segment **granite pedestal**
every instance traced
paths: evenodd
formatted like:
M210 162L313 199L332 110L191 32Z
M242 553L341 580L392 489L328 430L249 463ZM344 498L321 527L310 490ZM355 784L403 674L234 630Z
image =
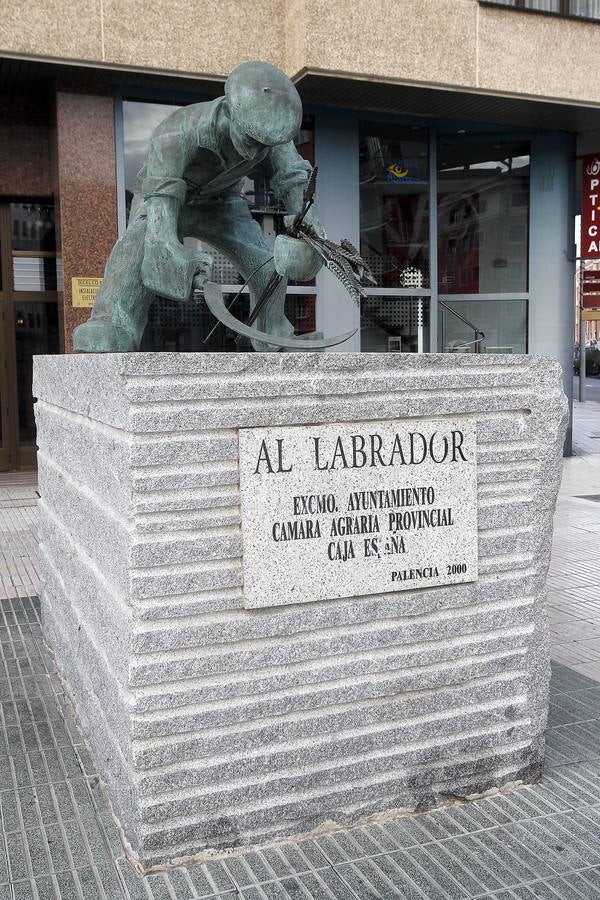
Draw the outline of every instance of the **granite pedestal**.
M558 365L549 359L523 356L360 354L136 354L37 357L33 376L38 431L44 633L82 723L133 852L146 868L212 850L259 844L333 823L346 824L394 810L411 811L541 777L549 679L545 587L567 409ZM403 582L398 588L361 581L359 596L315 582L315 595L261 603L245 598L239 453L258 428L311 425L315 432L341 422L408 429L411 421L443 427L458 420L476 447L474 498L463 503L476 527L476 571L456 583Z

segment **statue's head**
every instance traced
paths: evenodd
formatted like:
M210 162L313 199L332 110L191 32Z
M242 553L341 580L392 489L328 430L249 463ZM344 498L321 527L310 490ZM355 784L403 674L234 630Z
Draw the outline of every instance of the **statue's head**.
M302 105L298 92L286 74L267 62L253 61L239 65L231 72L225 84L225 93L230 120L230 132L232 141L239 154L249 160L261 149L266 146L270 147L290 141L298 132L302 118Z

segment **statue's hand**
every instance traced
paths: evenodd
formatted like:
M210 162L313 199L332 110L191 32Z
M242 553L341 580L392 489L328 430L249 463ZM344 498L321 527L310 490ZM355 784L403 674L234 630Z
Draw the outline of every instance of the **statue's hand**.
M324 228L316 216L312 215L312 209L309 209L304 218L303 223L313 228L318 236L322 238L326 238L326 233ZM293 226L294 221L296 217L295 215L288 215L284 217L284 224L287 232L289 233Z
M146 239L141 275L144 286L149 290L159 295L173 300L188 301L193 287L199 287L210 275L213 259L209 254L186 247L177 240L162 241L154 239Z
M274 262L276 270L280 275L290 280L303 281L311 281L323 265L323 259L307 244L303 240L286 235L278 235L275 240L274 249Z
M284 217L284 224L289 234L280 235L276 238L274 250L275 266L279 274L292 280L303 281L309 281L314 278L323 265L323 258L302 240L291 236L295 218L292 214ZM311 210L309 210L303 221L303 225L310 226L321 239L326 237L325 230L317 218L311 216Z

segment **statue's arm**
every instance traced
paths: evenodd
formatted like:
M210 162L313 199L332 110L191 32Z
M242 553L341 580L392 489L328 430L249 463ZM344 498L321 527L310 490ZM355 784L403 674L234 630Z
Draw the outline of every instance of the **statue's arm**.
M171 299L184 301L189 298L195 275L200 273L207 274L210 268L211 258L185 247L179 240L179 220L181 208L185 201L187 188L183 175L195 152L193 144L180 129L153 136L146 161L146 173L142 186L147 218L142 275L144 286L155 293Z
M311 165L300 156L293 142L272 148L270 155L271 174L270 183L275 195L284 202L288 214L284 219L287 229L291 228L296 214L302 210L304 195L312 169ZM310 281L324 264L322 258L303 241L284 235L280 235L276 238L275 247L276 266L279 274L302 281ZM304 221L312 226L321 237L325 237L325 232L318 218L314 204L306 215Z
M284 202L287 212L293 216L301 210L303 202L303 194L306 188L312 168L310 164L300 156L293 142L294 141L273 147L269 155L269 160L271 171L271 187L276 196Z
M300 156L292 140L291 142L274 147L270 152L271 180L271 187L277 197L284 202L288 215L286 219L286 225L291 225L293 218L303 207L303 199L312 168L309 162ZM322 237L326 236L318 217L316 206L312 205L305 218L306 222L311 224Z
M176 240L178 236L178 222L180 209L185 200L187 187L183 175L193 156L192 146L178 130L174 129L166 133L155 133L151 139L146 160L145 176L141 186L145 201L148 220L147 231L152 237L168 240Z

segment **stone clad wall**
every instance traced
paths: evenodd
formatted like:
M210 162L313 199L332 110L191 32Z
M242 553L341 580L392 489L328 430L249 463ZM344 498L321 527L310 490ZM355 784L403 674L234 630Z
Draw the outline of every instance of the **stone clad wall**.
M544 586L549 557L554 504L559 483L566 408L558 365L549 359L510 355L258 354L119 354L36 358L34 385L38 423L44 627L129 839L146 866L207 849L263 843L278 835L309 831L328 820L344 824L384 810L420 808L515 781L537 779L542 761L549 671ZM243 609L237 431L241 427L387 419L455 415L476 420L478 461L479 580L471 583L254 610Z
M202 78L222 77L242 61L255 58L267 59L295 78L308 71L369 81L445 86L462 92L466 90L588 104L600 103L600 86L590 73L595 71L600 45L600 31L595 22L548 15L530 15L469 0L403 0L397 9L373 0L259 0L243 3L226 0L195 0L193 6L183 0L169 0L168 5L149 4L140 0L113 0L109 3L79 0L77 17L73 17L70 0L3 0L0 22L0 52L6 56L81 62L110 69L131 68L144 72L185 74L197 78L202 91ZM552 59L552 65L539 65L539 59ZM162 39L167 28L170 40Z

